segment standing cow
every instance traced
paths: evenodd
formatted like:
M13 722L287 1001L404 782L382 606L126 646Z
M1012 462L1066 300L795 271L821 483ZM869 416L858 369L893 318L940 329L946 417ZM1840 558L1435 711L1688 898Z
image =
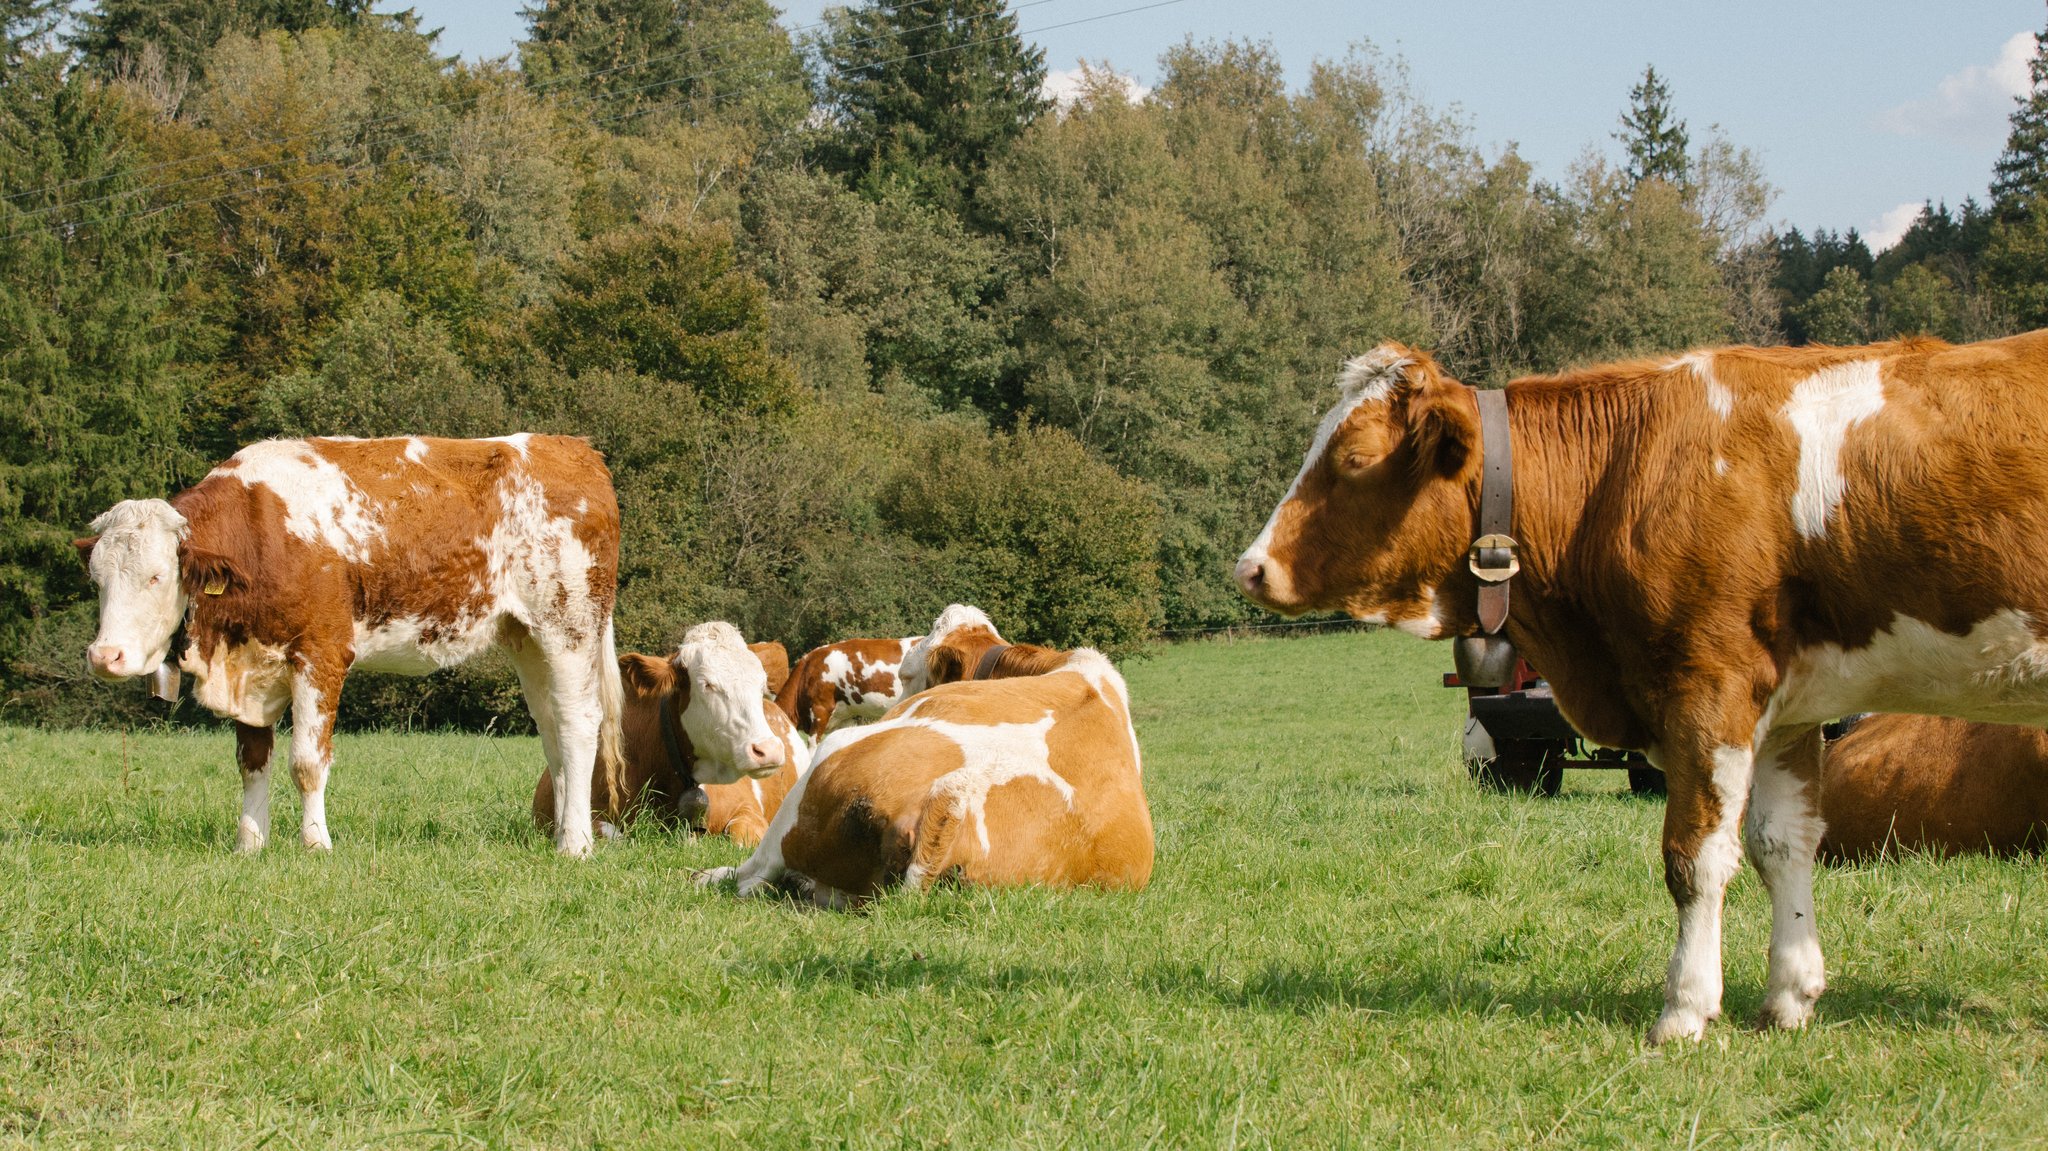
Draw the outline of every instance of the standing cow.
M269 775L274 727L289 706L293 715L290 766L303 796L302 841L309 849L332 846L323 808L335 715L345 677L352 668L423 675L501 645L512 656L561 801L555 818L558 851L579 858L591 852L590 779L618 770L621 693L611 622L618 563L620 517L603 459L581 439L523 434L487 440L422 438L277 440L249 445L172 499L125 500L93 521L95 536L77 541L101 596L99 631L87 654L92 674L107 680L154 674L169 666L195 675L198 703L235 722L244 791L237 850L261 850L269 836Z
M1498 628L1548 676L1561 711L1593 742L1645 751L1670 784L1662 851L1680 928L1651 1042L1698 1037L1722 1007L1722 895L1747 849L1771 895L1773 922L1762 1024L1803 1027L1825 985L1810 880L1822 828L1818 791L1822 723L1858 711L1922 711L1990 721L2048 723L2048 570L2036 558L2048 545L2048 332L1962 347L1920 339L1857 348L1721 349L1518 381L1486 398L1447 376L1429 356L1392 343L1350 362L1293 485L1234 571L1245 595L1283 614L1336 609L1428 637L1473 636Z

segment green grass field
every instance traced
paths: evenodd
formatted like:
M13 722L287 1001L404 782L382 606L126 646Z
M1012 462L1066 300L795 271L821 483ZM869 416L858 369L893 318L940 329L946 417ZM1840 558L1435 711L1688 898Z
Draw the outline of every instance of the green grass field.
M1769 908L1751 871L1730 890L1727 1017L1701 1046L1646 1052L1673 926L1654 846L1661 805L1628 796L1619 773L1572 773L1557 800L1480 795L1456 756L1460 694L1434 686L1450 652L1393 634L1187 645L1128 667L1160 843L1155 881L1145 893L940 890L841 915L699 892L689 872L741 858L731 843L643 833L579 865L556 859L525 819L540 756L533 740L441 735L341 736L329 801L334 853L302 853L289 777L279 779L272 849L257 859L229 855L238 798L229 734L0 733L0 1144L258 1147L456 1146L857 1147L2015 1146L2048 1141L2048 971L2038 861L1918 860L1821 872L1817 889L1831 985L1811 1032L1759 1035L1744 1024L1759 1002Z

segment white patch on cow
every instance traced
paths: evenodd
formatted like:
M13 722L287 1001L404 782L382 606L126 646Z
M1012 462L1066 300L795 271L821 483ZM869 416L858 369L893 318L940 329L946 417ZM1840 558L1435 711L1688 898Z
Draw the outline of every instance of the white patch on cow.
M1648 1037L1653 1045L1680 1038L1700 1039L1708 1022L1720 1015L1723 986L1721 934L1723 901L1727 884L1739 868L1742 856L1740 829L1753 772L1753 757L1750 748L1728 745L1713 750L1710 786L1719 806L1719 819L1705 834L1693 858L1693 889L1691 901L1678 906L1678 939L1667 973L1664 1008Z
M270 489L285 507L284 530L303 541L321 544L352 564L368 562L371 545L381 537L383 528L374 506L349 476L334 463L319 456L304 440L273 440L249 445L235 454L233 468L220 467L211 474L231 477L250 487L260 484Z
M409 437L403 454L405 459L414 463L423 463L427 456L429 447L424 440L417 437Z
M521 432L508 435L495 437L486 437L486 441L506 444L514 448L523 460L527 455L531 433Z
M930 652L942 645L955 631L971 627L984 628L1001 643L1001 638L988 616L980 608L957 603L948 606L935 621L929 633L916 641L904 655L898 667L899 697L909 697L930 687L928 663Z
M1725 458L1717 456L1713 462L1714 471L1717 476L1724 477L1729 473L1730 466L1728 462Z
M1368 401L1385 401L1404 380L1404 369L1415 364L1412 357L1392 344L1383 344L1370 351L1347 361L1340 370L1336 383L1344 394Z
M253 640L231 645L224 637L215 643L210 654L202 659L199 643L189 643L180 657L180 669L194 678L193 700L217 714L252 726L269 727L278 723L291 699L291 669L284 647Z
M333 845L326 824L324 798L330 763L322 750L322 740L333 720L333 713L324 707L322 695L304 676L294 680L291 686L293 721L290 755L291 768L302 797L301 820L302 845L311 850L329 850Z
M1823 536L1828 519L1843 503L1847 486L1840 459L1848 430L1881 411L1885 401L1879 361L1860 360L1822 368L1796 385L1781 414L1790 422L1799 439L1798 481L1790 503L1793 522L1800 534L1809 539Z
M1771 700L1779 723L1787 726L1829 721L1843 715L1871 711L1937 714L1984 722L2048 726L2048 646L2037 636L2030 613L2006 608L1978 622L1966 635L1956 636L1912 617L1897 616L1865 646L1848 650L1830 643L1795 651Z
M156 673L163 665L171 640L186 609L179 559L179 545L190 533L186 518L164 500L124 500L93 520L90 529L99 536L89 555L88 570L100 593L99 625L87 658L95 676L117 679Z
M766 672L737 629L727 622L713 621L690 628L674 659L679 671L688 678L691 696L681 715L681 724L696 752L696 776L699 783L732 783L744 776L771 774L782 766L781 742L766 715Z
M1725 421L1732 414L1734 399L1732 391L1717 379L1713 369L1714 353L1707 351L1695 351L1669 361L1663 365L1665 371L1689 370L1702 382L1708 407Z
M1770 893L1773 911L1765 1000L1759 1016L1766 1025L1790 1029L1802 1028L1811 1018L1814 1005L1826 986L1812 890L1812 870L1825 825L1817 809L1818 792L1782 766L1789 743L1768 744L1758 759L1744 831L1749 855Z
M892 727L926 729L958 745L965 765L934 780L930 793L933 799L946 803L956 815L970 820L984 856L991 851L985 808L989 793L997 787L1021 780L1033 780L1053 788L1071 810L1074 787L1052 769L1047 738L1055 722L1055 715L1049 710L1037 723L966 724L942 720L915 720L893 723Z
M1444 621L1440 613L1438 599L1434 588L1424 588L1424 593L1427 598L1427 604L1423 615L1394 621L1393 626L1406 633L1424 639L1434 639L1443 633Z
M270 801L269 793L271 772L267 762L262 770L242 773L243 792L241 813L237 825L236 852L251 853L260 851L266 846L271 826Z
M1415 361L1389 345L1382 345L1372 351L1346 362L1337 379L1340 392L1340 401L1325 413L1301 465L1287 492L1275 507L1259 534L1239 559L1240 565L1252 561L1262 564L1269 562L1271 542L1282 510L1295 499L1306 477L1325 453L1330 441L1357 408L1366 403L1386 402L1405 377L1402 370Z
M361 670L410 675L423 675L464 662L490 648L496 641L496 621L489 612L464 610L453 621L429 621L414 617L398 617L371 626L360 620L354 621L353 667Z
M1112 662L1097 649L1081 648L1073 650L1060 670L1076 672L1084 677L1100 694L1112 697L1124 718L1134 769L1142 777L1142 762L1140 749L1131 715L1131 709L1127 684Z

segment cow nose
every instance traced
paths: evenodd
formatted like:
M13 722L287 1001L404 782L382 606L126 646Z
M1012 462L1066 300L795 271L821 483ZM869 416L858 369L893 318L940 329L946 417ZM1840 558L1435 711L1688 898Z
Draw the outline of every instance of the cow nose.
M1249 597L1258 598L1264 589L1266 574L1264 557L1248 553L1240 559L1235 568L1235 578L1241 590Z
M747 745L747 751L750 762L757 767L780 767L783 761L782 749L779 741L771 740L756 740Z
M121 649L115 645L92 645L87 652L89 666L96 673L106 675L116 674L116 668L124 661Z

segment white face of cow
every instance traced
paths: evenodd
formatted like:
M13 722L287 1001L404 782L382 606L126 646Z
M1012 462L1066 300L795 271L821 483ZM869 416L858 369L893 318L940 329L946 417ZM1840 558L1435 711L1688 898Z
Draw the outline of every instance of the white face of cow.
M934 681L933 655L948 638L965 629L975 628L984 629L993 642L1002 642L991 620L982 610L970 605L952 604L947 607L935 621L929 633L908 650L898 670L900 689L898 699L905 698L929 689Z
M91 523L97 538L77 542L86 553L90 574L100 593L99 629L86 657L92 675L108 681L155 673L162 665L187 603L180 576L179 547L188 532L187 520L166 501L153 499L122 501Z
M772 775L785 764L784 745L767 718L767 676L758 657L749 650L737 629L724 622L700 624L687 633L674 661L679 674L687 678L690 695L680 720L695 753L697 783L730 783L746 776L762 778Z

